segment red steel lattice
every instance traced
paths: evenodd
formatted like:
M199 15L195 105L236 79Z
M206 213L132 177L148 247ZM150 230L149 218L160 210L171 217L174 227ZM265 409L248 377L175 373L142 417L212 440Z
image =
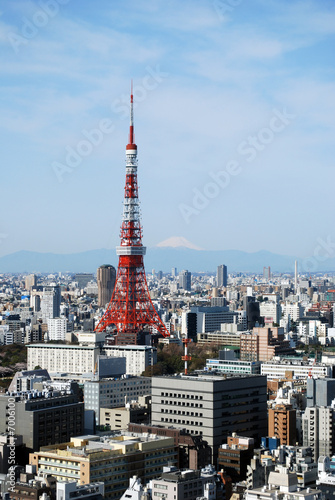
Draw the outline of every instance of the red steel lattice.
M120 245L117 249L119 260L115 285L111 300L95 331L100 332L105 331L107 327L114 327L117 331L117 344L133 344L137 343L138 334L143 331L145 325L155 328L163 337L170 336L168 331L158 315L151 300L147 284L143 259L146 249L142 244L142 231L139 206L137 176L137 147L134 141L133 108L133 94L131 90L130 121L129 143L126 148L126 176L123 207L123 217L121 227L121 240Z

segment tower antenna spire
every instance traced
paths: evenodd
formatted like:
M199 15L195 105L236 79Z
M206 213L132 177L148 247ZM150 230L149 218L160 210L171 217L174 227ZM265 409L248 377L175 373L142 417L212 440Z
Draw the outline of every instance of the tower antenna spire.
M134 145L134 125L133 106L133 80L131 80L131 85L130 104L130 121L129 140L129 144L127 145Z

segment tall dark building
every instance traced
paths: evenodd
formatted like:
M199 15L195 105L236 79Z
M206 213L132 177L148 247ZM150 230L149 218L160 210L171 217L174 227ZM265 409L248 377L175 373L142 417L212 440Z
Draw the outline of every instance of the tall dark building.
M188 271L188 270L184 270L179 273L179 284L180 288L185 289L183 290L190 291L191 289L191 272Z
M97 272L98 294L98 306L103 307L110 302L112 295L114 289L116 276L116 272L115 268L111 265L103 265L98 268Z
M219 265L217 268L217 286L220 287L227 287L227 266L223 265Z

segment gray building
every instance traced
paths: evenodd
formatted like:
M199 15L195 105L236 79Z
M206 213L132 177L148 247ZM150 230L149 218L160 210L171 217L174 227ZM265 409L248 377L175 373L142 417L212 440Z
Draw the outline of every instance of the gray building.
M192 306L189 311L186 312L182 319L182 329L187 328L189 338L190 337L196 337L197 334L219 331L221 330L221 324L224 324L237 322L237 313L230 311L228 306L215 306L211 307L207 306ZM184 327L183 321L187 323Z
M267 381L265 376L230 377L212 376L208 374L203 374L196 376L152 377L152 425L171 426L182 429L186 429L190 434L200 435L207 441L213 452L213 462L215 465L219 446L226 442L227 436L234 432L240 435L251 437L258 443L261 437L267 435Z
M303 442L303 446L312 448L314 461L316 462L320 456L332 456L335 452L335 409L328 407L307 407L302 417Z
M58 285L51 285L43 287L43 294L41 303L41 307L43 322L47 323L47 319L51 318L55 318L60 316L61 291L60 286Z
M149 395L151 392L151 379L147 377L139 377L123 376L119 378L103 379L99 381L87 381L84 385L84 390L85 410L93 410L95 413L96 424L100 426L100 408L116 408L132 402L137 401L140 396Z
M39 450L41 446L56 444L70 441L71 437L82 434L84 430L84 404L79 401L77 384L73 382L59 384L46 381L39 384L34 384L34 390L4 394L0 394L0 433L8 431L8 419L11 411L15 411L15 433L23 436L23 443L29 451Z
M191 272L188 271L188 270L184 270L179 273L179 284L180 288L186 290L186 291L190 291L191 289Z
M217 268L217 286L220 287L227 287L227 281L228 277L227 272L227 266L223 265L219 265Z
M331 406L332 401L335 399L335 379L327 378L307 378L307 407L320 406Z
M175 467L165 467L162 474L159 478L152 481L152 498L159 497L169 499L183 500L187 498L189 500L195 500L201 498L217 498L217 489L221 489L223 494L223 485L219 482L218 477L214 469L209 466L208 469L196 470L187 470L181 471Z

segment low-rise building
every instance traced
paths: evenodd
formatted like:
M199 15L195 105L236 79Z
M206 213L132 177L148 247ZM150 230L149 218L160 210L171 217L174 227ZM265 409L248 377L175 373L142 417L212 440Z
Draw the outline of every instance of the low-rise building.
M105 498L119 499L128 486L130 478L136 473L145 483L160 476L164 466L170 464L177 465L177 453L173 438L150 436L143 437L129 433L123 434L100 438L96 436L83 436L76 438L71 438L71 441L57 445L44 447L39 451L30 455L30 464L35 465L38 473L47 473L53 475L59 481L75 481L80 485L88 484L92 482L105 482Z
M108 426L110 430L128 430L128 424L131 422L135 424L148 424L150 420L150 409L151 405L147 404L142 404L135 402L131 403L127 403L125 407L111 408L100 408L100 425L104 426Z
M262 363L261 368L261 374L266 375L269 380L290 378L293 379L307 379L310 375L314 378L327 378L331 377L331 367L323 363L313 363L313 361L306 361L299 359L276 357L275 359Z
M256 375L260 374L260 369L261 363L256 361L244 361L233 359L235 360L211 359L206 359L206 369L210 371L216 371L219 373L240 374L251 375Z
M246 500L322 500L322 494L321 490L308 488L304 489L299 488L296 474L288 472L285 468L282 470L276 471L272 471L269 473L268 484L258 488L246 490L245 497Z
M94 410L97 425L101 425L100 418L100 408L117 408L122 406L129 402L136 401L142 396L149 395L151 394L151 378L145 377L138 377L125 375L117 378L112 378L97 380L86 381L84 384L84 392L85 410Z
M134 345L111 345L109 346L105 345L104 350L106 355L112 357L126 357L126 373L130 375L139 376L147 369L145 368L152 366L157 363L157 349L150 346Z
M55 373L66 373L79 375L85 373L93 373L100 353L100 347L93 345L75 345L53 344L32 344L27 346L27 370L34 370L36 366L47 370L50 374Z
M254 445L254 439L233 435L227 437L227 443L221 446L218 451L218 468L223 469L231 477L233 482L241 481L246 479L247 467L253 455Z

